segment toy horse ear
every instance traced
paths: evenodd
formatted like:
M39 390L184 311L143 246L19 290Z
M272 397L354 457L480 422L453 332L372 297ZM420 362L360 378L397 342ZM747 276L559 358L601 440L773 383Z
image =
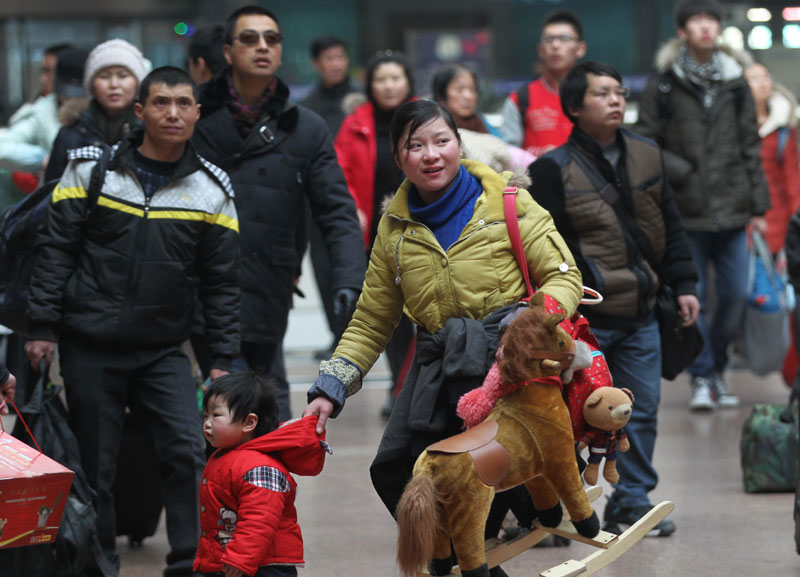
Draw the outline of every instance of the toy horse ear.
M544 322L544 326L548 328L552 328L556 326L566 318L564 314L553 313L546 318Z
M533 305L544 306L545 302L545 295L542 291L537 291L530 300L530 304Z

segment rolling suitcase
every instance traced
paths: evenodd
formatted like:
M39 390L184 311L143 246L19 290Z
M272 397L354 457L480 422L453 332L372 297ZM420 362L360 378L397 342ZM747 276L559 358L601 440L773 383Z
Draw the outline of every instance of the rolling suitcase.
M117 472L113 488L117 532L118 536L127 535L130 546L141 546L144 539L153 535L157 529L163 505L163 488L158 466L154 456L141 435L132 414L126 413L122 443L118 459Z

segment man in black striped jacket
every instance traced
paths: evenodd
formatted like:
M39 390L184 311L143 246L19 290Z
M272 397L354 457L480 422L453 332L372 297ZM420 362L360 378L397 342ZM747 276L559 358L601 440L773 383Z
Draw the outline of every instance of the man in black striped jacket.
M92 169L104 151L91 147L70 151L70 163L55 190L37 241L29 307L32 330L26 350L33 365L51 360L57 342L72 426L79 443L84 471L96 493L97 528L103 552L117 568L120 560L115 552L116 528L112 491L127 405L158 462L163 481L169 544L165 577L190 575L199 536L198 492L204 461L204 446L194 378L181 345L189 336L194 314L194 289L198 286L213 358L212 379L227 373L239 349L239 257L238 220L228 174L199 156L189 142L199 115L195 85L183 70L168 67L157 69L142 81L135 110L144 127L114 148L101 187L96 192L90 184Z

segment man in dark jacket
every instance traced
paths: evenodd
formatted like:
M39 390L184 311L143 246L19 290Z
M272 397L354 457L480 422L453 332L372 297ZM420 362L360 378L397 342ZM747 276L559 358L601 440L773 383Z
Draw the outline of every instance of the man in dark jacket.
M605 63L587 62L576 65L561 83L560 95L564 112L574 124L568 143L552 151L531 165L532 196L553 215L554 223L574 255L585 285L598 289L604 302L581 311L589 320L617 385L629 388L634 394L635 408L626 429L631 445L630 451L619 456L620 479L605 509L605 530L618 533L635 522L652 507L647 493L655 488L658 478L652 463L656 435L661 376L661 351L658 322L653 309L660 283L669 284L677 295L681 316L686 324L694 323L700 309L694 288L697 278L685 232L664 173L660 151L655 143L621 128L628 89L622 86L620 74ZM662 537L675 531L674 523L666 518L653 529Z
M202 154L229 172L236 194L237 210L241 220L242 288L241 334L242 338L242 359L251 369L268 369L285 334L298 268L297 231L304 223L306 202L331 254L336 315L344 323L351 316L363 279L365 265L360 230L354 204L337 161L329 130L321 118L309 110L290 101L288 87L276 75L281 63L282 37L276 16L265 8L250 6L236 10L226 21L225 57L231 68L204 85L201 97L203 114L193 140Z
M300 103L320 115L328 126L334 139L346 115L343 103L346 96L354 93L359 94L362 90L348 75L349 60L347 46L340 38L329 36L315 39L311 46L312 65L319 76L319 84Z
M728 360L727 352L746 302L748 259L746 228L748 223L763 233L767 227L763 217L769 206L769 192L761 165L759 137L753 99L742 72L741 57L726 48L717 47L721 24L722 6L715 0L689 0L681 3L676 13L679 36L660 49L656 57L657 74L650 79L641 97L636 131L659 142L663 149L665 166L682 217L688 233L691 250L699 275L698 288L702 311L697 323L705 340L705 348L690 368L692 393L689 406L692 411L708 411L716 407L737 407L740 399L727 388L722 375ZM716 305L712 319L706 310L708 264L714 265Z
M193 80L199 85L206 83L227 66L224 56L223 48L224 44L224 29L222 25L217 24L200 28L190 37L187 49L187 61L188 71Z
M96 494L98 535L105 554L118 567L120 558L115 554L116 528L112 489L123 430L125 407L129 407L156 459L162 474L170 549L164 577L190 575L199 536L198 490L204 461L204 447L194 379L180 344L188 338L193 319L193 288L198 285L213 357L212 379L227 373L238 352L239 267L238 222L228 175L198 155L188 143L200 113L194 84L183 70L169 67L155 70L141 83L135 113L145 126L115 147L98 196L91 184L93 169L103 151L92 147L74 150L67 168L55 190L37 241L29 304L32 330L26 350L34 368L43 357L50 363L57 341L72 425L79 443L83 467Z
M348 75L349 61L347 47L343 40L330 36L315 39L311 47L312 64L319 77L319 82L315 89L300 103L321 116L328 126L334 140L346 115L344 101L348 95L359 94L361 90ZM333 285L332 264L327 245L318 227L310 220L308 230L310 253L315 278L322 302L329 328L334 337L329 348L317 352L317 356L321 361L330 357L345 326L337 326L337 320L333 311Z

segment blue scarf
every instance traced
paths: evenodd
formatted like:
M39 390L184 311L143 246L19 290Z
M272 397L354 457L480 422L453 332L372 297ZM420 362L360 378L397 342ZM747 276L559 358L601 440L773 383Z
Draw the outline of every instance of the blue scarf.
M483 190L480 182L461 166L457 177L452 187L436 201L428 205L424 204L415 186L411 187L408 197L408 206L411 216L418 220L431 229L440 245L446 250L456 242L464 228L473 215L476 200Z

